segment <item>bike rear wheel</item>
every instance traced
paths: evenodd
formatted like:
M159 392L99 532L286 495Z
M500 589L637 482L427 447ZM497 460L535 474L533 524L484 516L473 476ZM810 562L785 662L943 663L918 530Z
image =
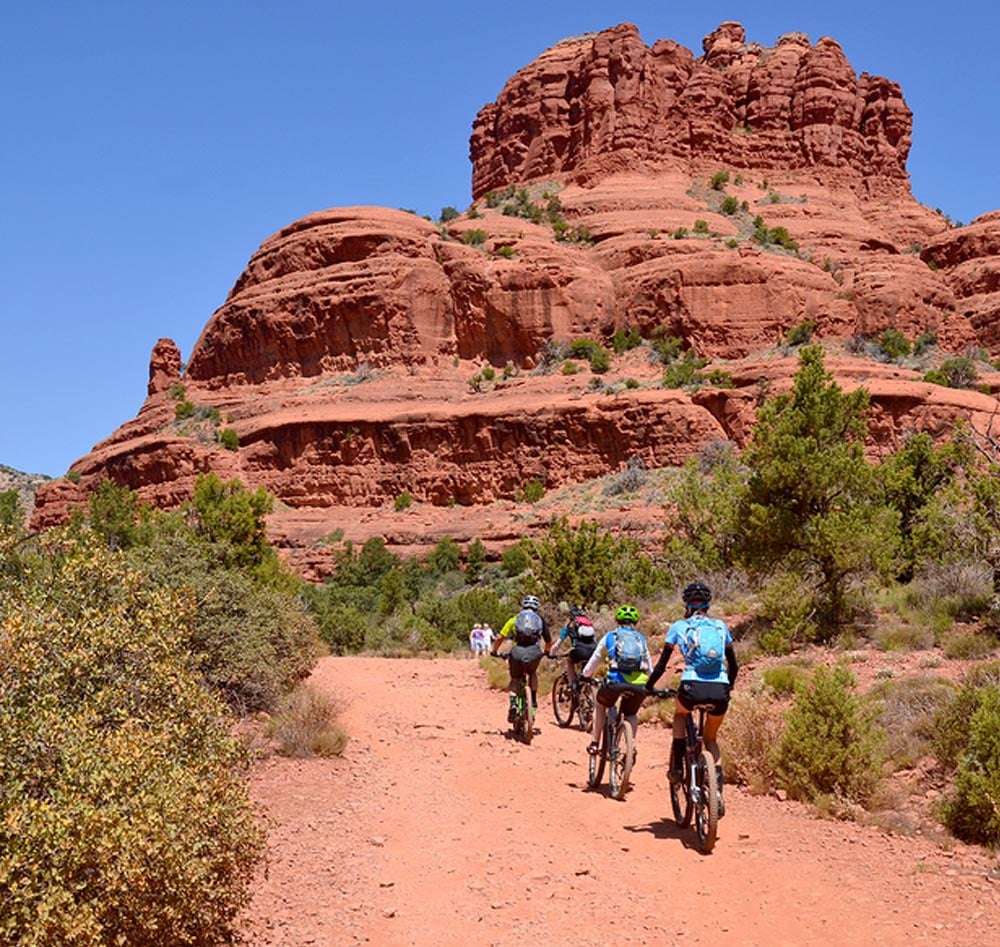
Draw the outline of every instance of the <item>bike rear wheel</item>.
M634 740L631 727L622 717L618 716L615 723L614 732L614 744L611 750L609 780L612 797L619 800L624 799L629 787L630 776L634 759Z
M672 808L675 820L680 825L686 827L691 823L694 808L691 796L691 775L687 756L684 757L682 781L678 783L670 782L670 792Z
M560 727L566 727L570 725L574 716L576 697L569 681L568 675L564 670L554 684L552 692L553 709L556 720Z
M698 779L699 795L695 815L697 832L702 851L705 855L712 851L717 837L718 821L718 805L719 801L717 775L713 756L709 751L703 750L698 761Z

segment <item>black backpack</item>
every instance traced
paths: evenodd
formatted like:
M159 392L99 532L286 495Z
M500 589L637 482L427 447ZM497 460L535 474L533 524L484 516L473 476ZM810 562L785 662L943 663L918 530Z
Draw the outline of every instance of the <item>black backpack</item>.
M542 634L543 628L543 620L538 613L530 609L523 609L516 615L514 626L516 644L526 646L537 643Z

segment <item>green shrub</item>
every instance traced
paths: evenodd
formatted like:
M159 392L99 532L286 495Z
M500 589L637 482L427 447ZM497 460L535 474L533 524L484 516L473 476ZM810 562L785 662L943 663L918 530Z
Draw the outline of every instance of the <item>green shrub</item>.
M720 209L723 214L730 215L736 214L740 208L739 200L735 197L731 195L727 195L721 202Z
M184 420L195 416L195 406L191 401L185 400L176 404L175 409L175 420Z
M816 323L811 319L804 319L796 326L794 326L785 333L785 345L808 345L812 340L813 334L816 330Z
M953 698L955 689L947 680L933 677L915 677L902 680L889 680L877 684L872 693L881 705L880 724L887 736L887 754L894 770L912 767L922 758L932 754L936 717Z
M943 653L946 658L959 660L980 659L984 658L991 654L997 647L997 642L986 633L974 631L968 631L957 634L949 635L943 645Z
M714 174L711 180L710 187L714 190L719 191L723 190L730 179L729 171L723 170Z
M959 389L972 387L979 377L972 359L965 357L955 357L944 360L939 367L926 373L924 377L925 381L947 387Z
M526 483L522 489L518 491L517 498L519 502L534 503L538 502L544 497L545 489L544 483L541 479L535 478Z
M231 451L237 451L239 447L239 438L237 432L231 428L224 428L218 434L218 440L222 447Z
M126 568L121 554L100 549L85 537L53 532L43 539L30 569L0 593L0 695L0 943L37 945L208 944L231 942L233 919L250 900L250 884L264 851L264 834L254 815L244 779L249 762L218 699L205 689L182 646L192 599L159 589L140 573Z
M400 512L409 508L412 503L412 496L409 491L404 490L394 499L394 508L396 512Z
M628 389L636 389L640 387L640 384L638 380L632 377L630 377L625 380L625 387Z
M703 219L698 219L694 221L693 232L700 235L705 235L709 233L709 226L707 221ZM723 202L723 206L726 206L726 201L731 199L730 198L726 198ZM726 214L731 212L723 210Z
M794 664L785 664L766 669L762 674L764 686L772 692L775 696L780 698L794 695L798 687L802 685L809 676L808 672L802 665Z
M575 361L567 360L562 365L560 370L563 375L573 375L579 372L579 367Z
M870 798L878 782L882 756L883 735L875 721L874 708L853 693L855 678L845 666L839 665L833 668L818 667L814 672L810 683L801 687L786 718L784 731L775 756L776 769L782 783L793 798L818 802L824 795L863 803Z
M612 348L615 353L620 354L626 351L631 350L640 346L642 342L642 338L638 328L633 326L626 330L622 329L617 329L614 334L612 341Z
M895 329L886 329L879 337L879 343L882 349L888 358L893 359L907 356L912 352L912 347L909 341L902 333Z
M488 236L487 231L480 229L471 229L464 232L462 236L462 242L467 245L477 247L482 246L485 242Z
M451 206L446 206L441 209L439 221L443 223L446 223L456 219L460 216L460 212L455 208Z
M928 349L937 344L937 333L931 329L920 334L914 342L913 347L913 355L918 356L923 355Z
M953 796L945 805L945 822L954 834L965 841L992 846L1000 845L1000 715L1000 687L990 687L982 693L975 711L968 720L968 743L960 762Z
M507 548L503 553L501 559L504 573L509 577L514 577L523 574L527 569L529 565L528 555L523 542L519 542Z

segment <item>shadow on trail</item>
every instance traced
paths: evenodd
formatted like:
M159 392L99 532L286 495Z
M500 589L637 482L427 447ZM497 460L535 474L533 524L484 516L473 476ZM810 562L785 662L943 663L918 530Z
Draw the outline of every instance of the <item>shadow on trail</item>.
M666 839L678 841L687 849L701 853L701 849L693 826L683 827L670 818L665 818L643 825L624 825L623 827L626 831L634 833L648 833L659 839Z

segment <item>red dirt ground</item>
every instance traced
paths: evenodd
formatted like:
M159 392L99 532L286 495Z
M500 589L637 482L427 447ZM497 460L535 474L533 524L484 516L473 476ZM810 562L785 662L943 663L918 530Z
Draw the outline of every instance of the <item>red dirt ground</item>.
M665 785L668 734L650 724L640 728L634 788L622 803L586 788L586 735L576 728L559 729L545 701L532 746L517 744L507 730L505 694L488 689L483 672L474 661L327 657L316 668L311 682L345 701L343 723L353 737L342 759L266 759L254 773L253 795L272 820L270 866L239 926L247 945L373 945L389 947L550 944L571 947L601 943L713 945L940 945L975 947L995 941L1000 917L1000 872L989 852L953 843L942 848L928 837L902 837L853 823L818 820L805 806L727 789L727 810L713 854L699 854L693 831L674 824Z

